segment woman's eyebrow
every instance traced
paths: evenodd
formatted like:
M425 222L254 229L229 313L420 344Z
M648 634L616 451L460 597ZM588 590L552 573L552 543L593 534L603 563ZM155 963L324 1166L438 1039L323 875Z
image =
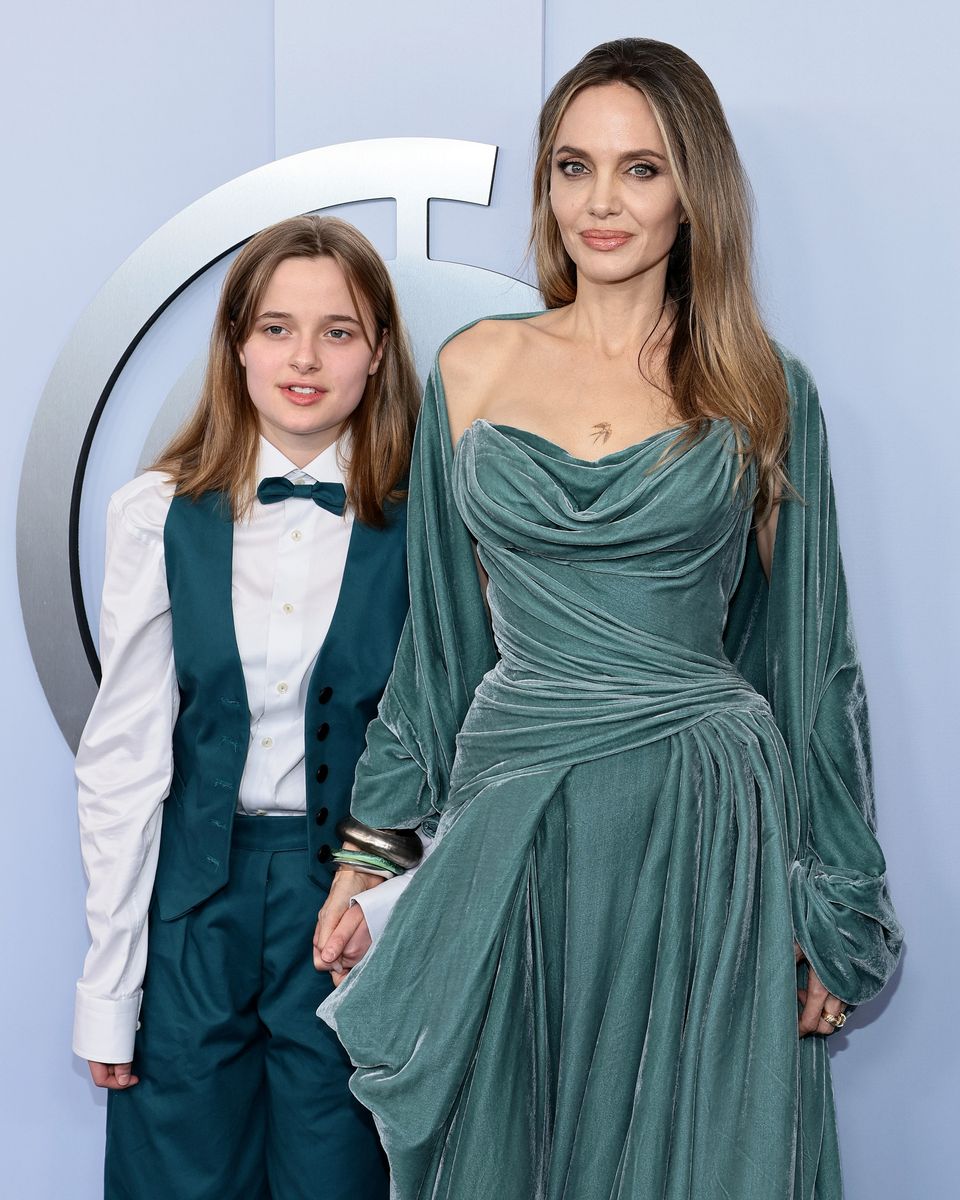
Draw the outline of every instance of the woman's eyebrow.
M660 152L650 149L635 149L624 152L620 156L621 161L632 158L645 157L654 157L666 162L666 156ZM556 148L555 154L565 153L580 157L588 158L592 156L587 151L567 145Z

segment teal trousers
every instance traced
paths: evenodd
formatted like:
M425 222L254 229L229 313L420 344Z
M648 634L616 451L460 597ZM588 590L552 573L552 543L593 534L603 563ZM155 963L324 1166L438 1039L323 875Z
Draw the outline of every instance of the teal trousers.
M311 955L312 932L325 892L306 877L306 818L236 817L228 885L199 908L167 923L151 911L147 973L133 1067L141 1082L125 1092L109 1092L104 1200L386 1200L389 1188L384 1161L371 1120L347 1090L350 1063L332 1032L314 1014L331 987L329 976L314 971Z

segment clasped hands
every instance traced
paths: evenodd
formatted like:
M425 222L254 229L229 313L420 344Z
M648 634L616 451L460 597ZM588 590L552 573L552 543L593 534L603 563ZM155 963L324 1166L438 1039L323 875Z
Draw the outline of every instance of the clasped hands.
M347 866L340 866L334 876L328 897L319 913L313 940L313 964L318 971L329 971L336 987L370 948L371 940L362 909L359 905L349 905L352 898L384 882L381 877L357 871Z

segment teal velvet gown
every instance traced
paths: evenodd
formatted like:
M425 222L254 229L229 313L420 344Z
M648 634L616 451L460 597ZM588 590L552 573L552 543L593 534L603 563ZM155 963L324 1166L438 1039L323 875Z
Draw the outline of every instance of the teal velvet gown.
M678 447L673 430L593 461L579 459L531 432L476 420L452 450L439 370L428 385L416 443L409 506L412 609L392 678L358 770L352 812L380 827L435 825L440 840L395 909L382 939L319 1011L336 1029L357 1069L350 1086L378 1123L398 1200L800 1200L838 1200L842 1193L826 1038L797 1039L795 938L830 990L853 1005L874 996L895 967L901 935L885 890L883 857L874 835L866 708L848 613L821 419L814 389L800 363L784 358L794 410L788 473L801 498L782 505L770 588L760 569L730 424L711 421L698 441ZM471 541L490 580L484 608Z

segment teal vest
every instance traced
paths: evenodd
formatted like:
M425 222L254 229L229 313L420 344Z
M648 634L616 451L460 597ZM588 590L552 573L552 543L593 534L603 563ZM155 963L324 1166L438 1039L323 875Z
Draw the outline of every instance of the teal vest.
M169 921L202 903L228 882L231 832L250 735L249 709L232 613L233 522L219 494L212 493L195 502L179 496L172 501L164 530L166 570L171 605L174 655L181 704L173 736L173 780L164 808L155 894L161 918ZM354 521L338 604L312 673L305 715L305 756L310 877L326 888L332 874L331 851L337 844L333 827L348 810L355 769L392 665L408 605L405 541L405 507L391 508L389 525L381 531Z

